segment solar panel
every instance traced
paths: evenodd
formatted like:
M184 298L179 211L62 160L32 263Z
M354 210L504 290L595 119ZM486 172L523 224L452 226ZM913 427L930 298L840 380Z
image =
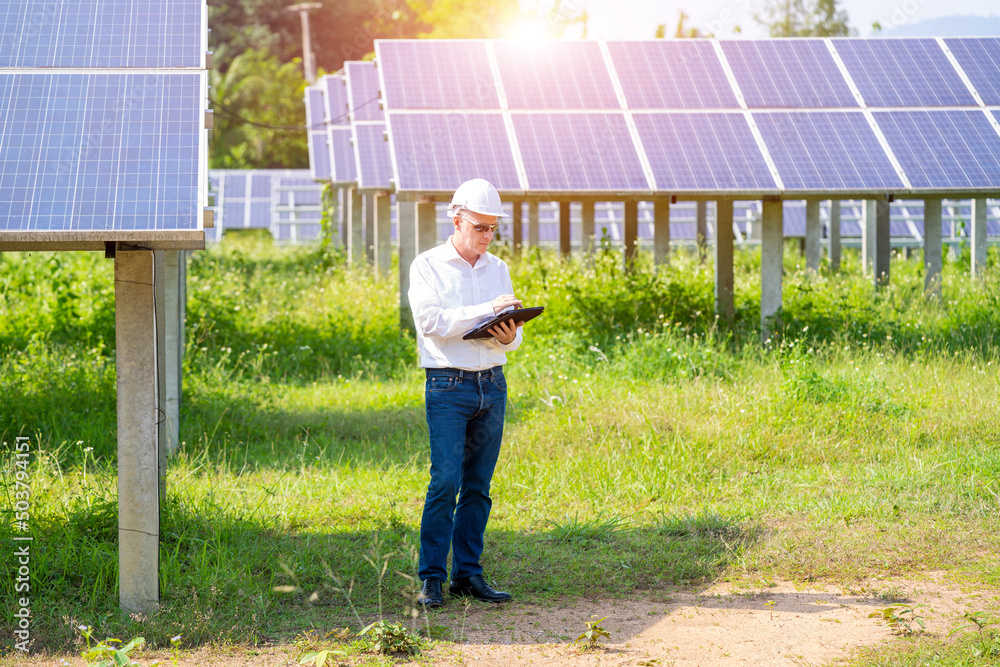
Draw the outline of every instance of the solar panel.
M651 189L645 176L622 113L518 113L513 116L513 123L524 164L529 189L550 191L586 191L590 190L641 191Z
M634 109L650 109L739 108L739 104L711 42L700 40L657 40L653 41L608 41L608 48L629 108Z
M390 109L387 113L387 122L393 146L397 178L396 191L452 192L464 181L477 177L487 179L500 190L520 190L521 188L501 113L394 113Z
M354 144L357 161L358 188L364 189L389 188L393 176L391 158L388 144L384 139L385 123L355 123L354 128Z
M569 41L498 41L492 42L508 108L513 109L618 109L620 105L598 42L573 40Z
M345 78L347 92L347 102L352 112L352 121L384 121L384 113L380 107L379 82L379 77L374 63L357 61L344 62Z
M331 149L329 143L329 132L308 132L308 148L310 164L310 172L314 180L331 180Z
M37 68L71 68L181 67L202 68L205 49L204 0L80 0L49 2L38 0L6 0L0 3L0 67Z
M975 105L975 100L935 39L902 39L882 40L836 39L834 45L867 105L872 107L919 106L948 106Z
M768 191L778 189L746 121L741 113L692 114L688 113L635 113L634 119L659 189L667 191L728 191L735 190Z
M0 72L0 231L153 230L199 230L201 222L199 184L204 96L201 73L54 73Z
M354 183L358 180L355 161L354 148L351 143L352 131L351 127L334 126L330 128L327 134L329 145L328 158L330 162L330 174L329 178L333 183L346 184Z
M970 80L984 103L989 106L1000 106L1000 38L949 38L944 41Z
M318 238L313 227L318 227L322 213L321 196L323 185L314 181L308 170L213 170L208 173L216 195L216 230L210 234L216 242L221 240L223 230L242 229L269 229L277 240L303 242ZM294 232L289 227L298 227Z
M777 168L786 190L798 191L890 190L903 188L903 184L862 113L858 112L786 112L764 113L757 112L754 117Z
M472 40L377 40L376 52L386 109L500 109L495 82L484 42Z
M271 231L276 241L297 244L317 240L321 236L322 200L322 185L316 183L306 174L299 172L287 172L272 175L272 189L271 202L272 206Z
M722 40L721 46L749 108L805 108L856 107L857 103L823 40L817 39L790 39L786 40Z
M319 86L308 86L305 90L306 119L310 168L311 175L316 180L328 180L331 175L331 163L329 141L326 120L327 110L326 106L325 81Z
M321 79L320 87L324 101L323 114L315 117L324 121L327 127L338 126L348 126L350 122L349 115L349 97L345 78L338 75L328 75Z
M876 120L915 189L976 188L996 188L1000 180L1000 138L983 112L978 110L927 110L923 111L897 111L875 112Z

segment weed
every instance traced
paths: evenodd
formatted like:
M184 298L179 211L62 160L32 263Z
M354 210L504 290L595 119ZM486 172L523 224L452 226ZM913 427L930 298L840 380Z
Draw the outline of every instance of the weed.
M623 524L623 519L615 517L603 520L599 518L580 521L578 512L572 517L568 517L562 522L549 521L554 526L550 534L550 539L557 543L596 541L606 541L612 538L615 533L620 530Z
M363 638L362 644L366 650L381 654L393 654L400 653L412 655L420 651L423 646L423 639L398 622L391 623L381 619L369 625L359 632L358 636Z
M924 619L916 611L922 604L913 605L899 604L894 604L869 614L869 618L881 618L897 634L907 636L924 631L925 627ZM920 628L914 628L915 623Z
M585 623L587 630L582 633L574 641L578 643L586 642L583 648L591 650L599 648L601 637L610 639L610 633L600 624L608 619L606 617L596 620L589 621Z
M141 648L145 643L145 638L137 637L125 644L119 639L109 637L92 645L92 627L82 625L77 628L86 641L86 648L81 651L81 656L87 663L89 667L139 667L139 663L133 661L129 654L137 648Z

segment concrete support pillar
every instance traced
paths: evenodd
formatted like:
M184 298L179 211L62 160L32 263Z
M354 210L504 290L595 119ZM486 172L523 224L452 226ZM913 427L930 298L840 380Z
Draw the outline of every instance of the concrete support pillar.
M734 268L733 264L734 236L732 232L733 216L733 200L718 200L716 204L717 214L716 218L715 251L715 303L716 313L720 319L728 323L733 323L735 314L734 305Z
M806 266L807 270L818 271L820 263L821 253L821 248L820 201L811 199L806 201L806 217L805 248Z
M838 200L831 200L830 205L829 251L830 267L831 271L838 271L840 267L842 251L841 240L841 202Z
M337 214L336 219L339 226L339 237L341 241L341 245L345 250L349 248L350 243L349 204L349 197L347 189L343 187L337 187Z
M638 223L638 202L634 201L626 201L624 204L624 233L623 237L625 258L625 264L628 266L634 263L637 255Z
M375 213L374 199L373 194L363 194L364 230L365 258L368 265L371 266L375 263Z
M585 254L591 254L595 251L598 242L597 233L595 222L595 202L591 200L581 202L581 222L582 226L581 235L581 243Z
M417 253L417 239L415 213L417 208L413 202L397 202L397 217L399 244L400 323L402 329L413 331L414 325L408 299L409 279L409 269Z
M876 206L875 200L865 200L863 204L862 229L862 274L867 276L872 269L874 260L875 244L875 233L877 217Z
M696 239L700 261L704 262L707 252L707 201L699 200L696 204L697 208Z
M529 204L528 227L528 245L532 248L538 248L540 239L539 232L539 201L531 201Z
M115 259L115 302L118 448L119 545L119 582L120 604L124 611L150 614L156 610L159 600L158 560L160 497L157 365L154 276L155 272L154 251L124 251L118 249Z
M876 289L890 284L890 263L891 255L890 232L890 223L891 205L887 198L882 197L874 202L876 211L874 230L874 250L872 255L874 282Z
M983 198L972 199L971 242L971 257L970 274L972 278L984 277L987 263L987 200Z
M187 262L190 251L179 251L178 267L179 279L179 288L178 297L180 317L179 316L178 333L177 374L177 400L179 406L183 404L183 361L186 349L186 315L187 293L186 287L187 283Z
M565 259L569 258L571 253L570 232L571 227L570 202L566 201L559 201L559 253L561 258Z
M765 200L762 207L761 226L761 316L762 340L767 341L778 326L782 301L783 243L783 206L780 200Z
M167 366L166 323L168 316L166 305L166 284L165 250L158 250L153 252L154 271L153 282L154 304L155 343L156 361L155 366L156 388L156 406L158 410L157 429L158 494L161 505L166 502L166 480L168 437L168 429L165 417L167 389Z
M422 253L437 245L437 230L436 207L434 201L429 199L421 199L416 203L415 207L417 238L417 254Z
M523 244L523 203L516 200L513 204L513 208L511 221L512 225L512 241L513 253L515 257L520 257Z
M179 445L179 424L180 384L182 345L180 340L182 312L180 298L182 293L180 263L180 257L184 251L169 250L163 251L165 270L163 285L165 294L164 304L165 354L165 362L162 368L165 382L165 395L163 421L160 428L165 432L164 457L173 456Z
M669 263L670 248L670 206L669 199L658 199L654 201L654 263L658 265Z
M378 192L372 198L374 206L374 240L375 262L377 275L381 277L388 276L391 270L391 200L389 192Z
M923 260L925 272L925 294L939 295L941 290L942 252L942 200L938 198L924 198L924 237Z
M364 260L365 254L363 232L363 198L356 187L349 187L348 192L348 221L347 258L349 266L359 266Z

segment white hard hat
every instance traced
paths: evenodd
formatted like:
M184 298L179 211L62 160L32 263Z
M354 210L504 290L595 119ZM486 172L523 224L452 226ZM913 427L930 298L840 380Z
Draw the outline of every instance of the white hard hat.
M460 210L465 209L480 214L499 217L508 217L503 210L500 197L495 187L485 179L477 178L462 183L455 192L448 210L449 217L454 217Z

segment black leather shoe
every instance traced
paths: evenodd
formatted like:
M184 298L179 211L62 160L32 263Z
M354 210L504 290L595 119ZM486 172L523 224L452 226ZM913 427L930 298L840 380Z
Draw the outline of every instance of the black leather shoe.
M450 594L455 597L470 596L481 601L498 603L509 601L513 598L509 593L495 590L486 583L482 575L474 575L467 578L452 581L449 590Z
M435 578L429 578L424 580L421 592L417 597L417 603L426 608L434 608L441 607L443 603L442 581Z

